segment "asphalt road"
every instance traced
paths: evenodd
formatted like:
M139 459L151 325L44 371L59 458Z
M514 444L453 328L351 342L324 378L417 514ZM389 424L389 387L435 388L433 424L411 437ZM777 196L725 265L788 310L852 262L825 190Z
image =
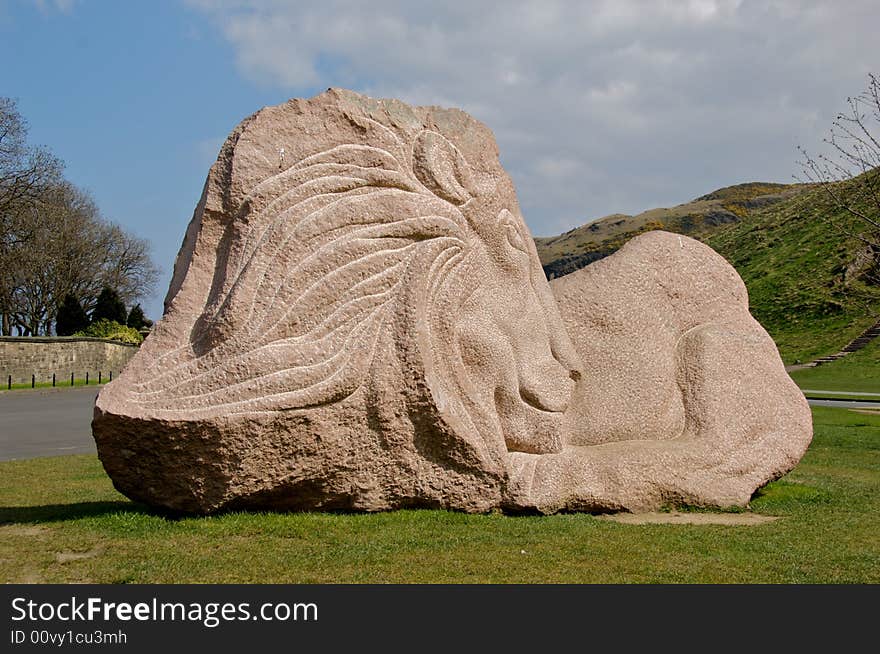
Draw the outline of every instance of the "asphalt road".
M831 395L841 395L850 397L879 398L875 401L880 401L880 393L868 392L844 391L817 390L809 389L803 389L803 393L809 393Z
M98 390L98 386L81 388L9 391L0 393L0 460L20 459L70 454L95 453L96 449L91 433L91 422L94 403ZM811 405L847 408L879 408L878 402L865 402L842 400L808 400Z
M96 449L91 433L91 424L94 402L99 389L95 386L78 388L10 391L0 393L0 460L20 459L70 454L95 453Z

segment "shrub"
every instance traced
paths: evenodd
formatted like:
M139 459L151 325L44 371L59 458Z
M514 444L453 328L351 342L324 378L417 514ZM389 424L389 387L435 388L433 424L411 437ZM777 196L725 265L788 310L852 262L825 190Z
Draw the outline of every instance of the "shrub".
M143 340L143 336L135 329L111 320L101 319L96 322L94 322L86 329L78 332L73 335L109 339L121 342L139 345Z

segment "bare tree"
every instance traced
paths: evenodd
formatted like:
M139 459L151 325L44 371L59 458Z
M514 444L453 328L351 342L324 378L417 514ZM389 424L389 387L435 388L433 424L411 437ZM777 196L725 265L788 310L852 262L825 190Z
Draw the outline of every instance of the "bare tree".
M807 181L819 184L838 212L836 216L831 214L824 216L837 231L861 243L861 251L854 265L858 276L869 284L880 285L880 81L876 75L869 73L867 88L858 95L847 98L848 111L838 115L832 124L829 136L823 140L828 147L828 153L811 156L803 147L799 147L802 157L800 163Z
M67 295L73 295L87 311L93 306L102 288L108 286L115 289L125 303L132 304L150 293L159 274L150 257L148 242L105 220L91 196L63 179L61 162L44 149L27 145L27 124L18 112L15 101L0 97L0 272L0 335L10 335L13 329L24 335L50 334L59 308Z
M59 159L43 148L37 148L27 145L27 123L19 113L15 101L9 98L0 98L0 216L5 218L11 214L15 208L33 201L41 194L46 187L59 179L63 166Z
M94 291L95 253L101 246L96 221L98 215L96 207L90 198L67 183L60 183L44 192L42 196L19 215L19 221L27 232L29 238L10 251L7 283L11 288L11 326L27 336L51 332L51 323L63 297L68 293L80 299Z
M33 237L32 222L27 220L26 216L48 187L59 180L63 166L60 161L45 149L27 146L27 124L18 111L15 101L8 98L0 98L0 270L8 273L0 277L0 334L9 335L11 326L13 288L9 276L15 251Z
M115 289L126 306L133 306L138 299L147 296L152 290L158 278L158 270L153 263L150 256L150 245L148 241L126 232L119 225L109 224L106 228L105 238L107 242L106 256L102 266L103 273L101 279L103 285Z
M148 242L128 233L119 226L104 220L90 195L65 181L47 190L21 219L29 233L29 239L15 248L10 257L9 280L11 287L11 326L24 335L50 334L58 311L67 295L75 297L86 310L90 310L105 285L115 289L126 304L132 304L138 299L150 293L157 276L157 271L150 257Z

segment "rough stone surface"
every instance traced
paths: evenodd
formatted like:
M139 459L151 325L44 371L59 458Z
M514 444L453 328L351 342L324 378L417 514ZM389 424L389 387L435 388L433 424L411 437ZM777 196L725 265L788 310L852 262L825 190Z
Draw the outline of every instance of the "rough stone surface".
M531 505L544 512L563 510L618 510L643 511L674 503L743 507L757 488L789 471L800 459L813 437L811 415L804 396L788 376L772 339L749 314L746 288L734 269L709 247L686 237L655 230L633 239L613 255L572 274L550 282L567 330L583 362L582 377L574 391L565 426L568 447L561 453L540 457L513 453L512 495L517 505Z
M516 511L651 509L676 499L696 504L744 504L756 487L792 468L812 437L808 405L785 373L772 341L748 313L745 289L733 269L704 245L662 232L641 236L609 258L548 286L490 130L460 110L411 106L332 89L314 98L262 109L235 128L214 165L181 247L162 318L121 377L100 391L92 427L102 462L118 489L134 499L176 510L201 513L230 508L382 510L416 505L480 512L500 507Z

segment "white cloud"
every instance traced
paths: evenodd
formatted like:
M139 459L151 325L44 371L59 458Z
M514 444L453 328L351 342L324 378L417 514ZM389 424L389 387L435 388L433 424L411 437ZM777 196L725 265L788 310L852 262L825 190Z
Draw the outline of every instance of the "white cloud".
M53 11L57 11L62 13L69 14L73 9L76 0L32 0L34 5L37 7L40 12L46 15Z
M876 72L876 27L880 22L880 9L874 1L831 2L707 0L639 2L629 0L449 3L310 1L291 3L280 0L190 0L230 42L243 76L297 96L314 87L345 86L376 96L395 97L414 103L459 106L487 123L497 135L503 163L513 175L527 220L535 233L558 232L604 214L679 203L723 185L752 180L790 181L797 170L796 144L817 145L847 96L862 90L871 65Z
M579 175L584 169L584 163L578 160L570 157L556 157L546 156L538 159L534 166L535 172L543 177L553 179L565 177L573 178Z

